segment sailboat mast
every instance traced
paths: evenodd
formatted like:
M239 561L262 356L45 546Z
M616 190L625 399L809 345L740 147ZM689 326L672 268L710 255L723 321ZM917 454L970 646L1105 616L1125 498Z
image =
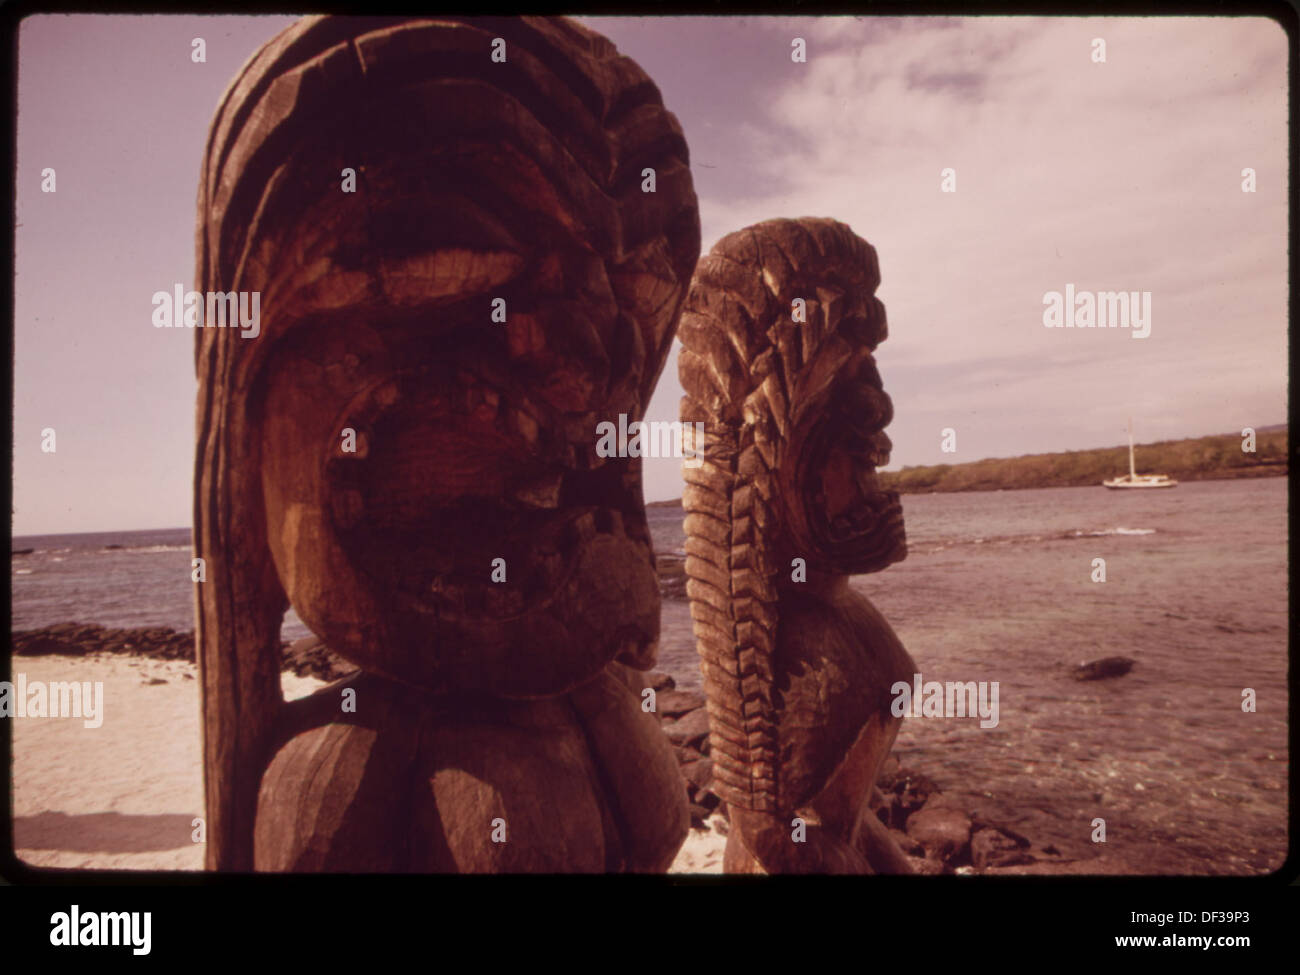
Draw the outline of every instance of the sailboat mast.
M1129 417L1128 422L1129 444L1130 480L1135 480L1136 476L1134 458L1134 442L1131 417Z

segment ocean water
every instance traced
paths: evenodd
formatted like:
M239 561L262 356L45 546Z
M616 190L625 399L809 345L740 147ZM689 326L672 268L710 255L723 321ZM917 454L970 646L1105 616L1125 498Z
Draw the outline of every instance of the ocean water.
M47 535L13 536L11 549L16 553L29 548L31 553L11 556L12 631L28 630L64 622L92 623L115 628L168 627L181 631L195 629L193 590L191 579L192 537L190 528L141 531ZM287 612L281 638L291 641L311 633L291 609Z
M972 720L905 719L895 748L903 762L922 766L946 789L963 794L972 806L1023 824L1025 835L1057 837L1060 848L1095 855L1091 823L1099 817L1107 822L1106 852L1147 873L1263 873L1280 867L1287 853L1288 575L1287 478L1194 482L1154 493L1077 488L904 498L911 550L908 560L856 582L891 622L927 680L1000 682L1000 722L991 730ZM1114 655L1133 658L1135 668L1122 678L1087 683L1070 680L1069 669L1082 661ZM1091 580L1095 558L1105 559L1106 583ZM1254 693L1255 711L1242 711L1246 689Z
M1192 482L1168 490L1119 492L1089 487L903 496L910 555L880 573L857 577L852 584L879 608L907 647L925 681L999 682L998 726L981 729L979 719L904 718L894 753L973 809L1069 856L1091 859L1102 852L1135 872L1163 874L1252 874L1277 869L1287 856L1288 750L1288 585L1287 478ZM685 686L699 686L685 603L665 602L664 616L683 625L666 629L659 662ZM1101 681L1075 682L1069 671L1083 661L1118 655L1137 661L1128 676ZM680 548L682 533L663 523L655 538ZM1105 559L1106 582L1092 582L1093 559ZM1106 844L1092 842L1096 818L1106 822ZM1243 691L1254 691L1255 711L1243 711ZM652 524L676 515L652 511Z
M1034 836L1095 856L1091 821L1107 820L1107 850L1156 873L1245 873L1272 870L1286 857L1288 603L1287 479L1193 482L1165 491L1112 492L1098 487L903 496L910 553L905 561L853 582L890 620L926 680L999 682L999 724L983 730L976 719L905 719L895 748L898 756L974 806ZM112 626L193 628L189 529L168 531L15 537L11 573L14 630L76 620ZM685 600L665 600L659 665L688 689L701 684ZM1080 662L1116 654L1136 660L1131 674L1107 681L1076 682L1068 674ZM684 541L679 508L648 509L658 552L681 551ZM290 611L283 633L290 641L308 632ZM1092 582L1093 559L1105 559L1106 582ZM1244 690L1254 691L1256 711L1241 710Z
M915 629L927 643L950 630L956 616L965 624L1020 629L1072 619L1072 636L1089 633L1100 656L1150 644L1152 626L1186 644L1188 652L1212 649L1221 636L1276 636L1285 650L1287 577L1286 478L1193 482L1163 492L1115 492L1089 487L903 496L909 551L906 561L856 581L899 631ZM34 550L11 558L12 630L25 630L71 620L115 627L168 626L182 631L194 628L189 528L148 531L13 537L12 550ZM648 517L657 552L683 553L684 539L680 508L650 507ZM693 646L676 641L661 646L661 664L689 684L698 684ZM291 610L286 615L284 638L293 640L309 633ZM1107 583L1091 583L1091 559L1107 558ZM981 653L973 633L954 637ZM685 609L685 601L668 600L664 612ZM1051 640L1036 653L1051 655Z

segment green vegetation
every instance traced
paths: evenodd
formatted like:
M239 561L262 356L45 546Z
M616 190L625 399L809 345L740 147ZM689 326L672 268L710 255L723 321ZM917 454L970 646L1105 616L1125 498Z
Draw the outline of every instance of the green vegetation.
M904 467L901 471L880 473L884 487L904 493L920 493L1099 485L1103 480L1128 473L1128 444L1111 448L982 460L965 464ZM1223 435L1136 445L1137 473L1159 473L1183 481L1278 475L1287 475L1287 430L1258 431L1255 453L1243 453L1241 435Z

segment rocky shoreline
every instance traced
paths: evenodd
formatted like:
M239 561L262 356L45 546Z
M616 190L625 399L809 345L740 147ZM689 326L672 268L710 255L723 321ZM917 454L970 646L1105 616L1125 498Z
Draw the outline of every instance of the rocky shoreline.
M196 662L194 634L192 630L178 631L168 627L119 629L90 624L68 622L26 631L14 631L11 636L12 653L15 657L51 654L77 656L95 653L121 653L154 659ZM309 637L294 642L281 644L284 661L283 669L300 677L310 677L329 682L355 671L356 667L329 651L318 638Z
M1013 872L1042 873L1072 872L1067 865L1092 858L1067 855L1050 844L1041 847L1006 824L966 809L945 795L931 779L916 770L902 767L896 757L890 756L874 791L871 807L918 874L959 874ZM647 672L645 685L655 690L656 713L675 750L686 785L692 829L726 831L726 804L711 791L712 762L709 756L708 719L703 694L676 689L673 676L662 672Z
M1039 846L1003 822L996 822L949 799L929 777L913 769L901 767L896 757L891 756L874 792L871 807L919 874L935 874L1076 872L1068 866L1095 858L1081 850L1071 857L1051 845ZM726 805L712 791L712 762L709 756L709 723L703 694L677 688L673 676L663 672L646 672L646 686L655 689L655 712L678 758L690 808L692 829L726 833ZM162 660L195 661L194 633L163 627L112 629L93 624L65 623L11 634L13 656L123 654ZM317 637L282 644L285 672L332 682L357 668L330 652Z

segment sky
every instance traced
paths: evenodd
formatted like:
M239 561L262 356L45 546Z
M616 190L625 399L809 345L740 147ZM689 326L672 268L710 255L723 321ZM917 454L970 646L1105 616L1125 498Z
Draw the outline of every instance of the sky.
M771 217L834 217L870 242L878 251L890 334L876 355L895 408L892 468L1121 445L1131 416L1139 444L1285 422L1287 402L1287 38L1279 24L1262 18L583 18L647 70L686 132L706 252L722 235ZM192 330L152 328L152 293L192 282L197 181L207 129L225 88L249 55L296 17L36 15L20 23L15 251L15 360L13 533L17 535L187 526L191 515L195 392ZM1076 290L1151 292L1151 334L1138 340L1130 330L1044 328L1044 296ZM647 412L647 420L675 420L681 395L675 345ZM680 496L680 460L646 460L646 501ZM206 63L190 60L195 37L205 39ZM45 168L56 170L56 192L41 192ZM956 452L942 452L943 430L955 430ZM46 428L55 430L55 452L41 450ZM807 61L792 59L795 38L803 38ZM1244 169L1254 170L1255 192L1243 192Z

